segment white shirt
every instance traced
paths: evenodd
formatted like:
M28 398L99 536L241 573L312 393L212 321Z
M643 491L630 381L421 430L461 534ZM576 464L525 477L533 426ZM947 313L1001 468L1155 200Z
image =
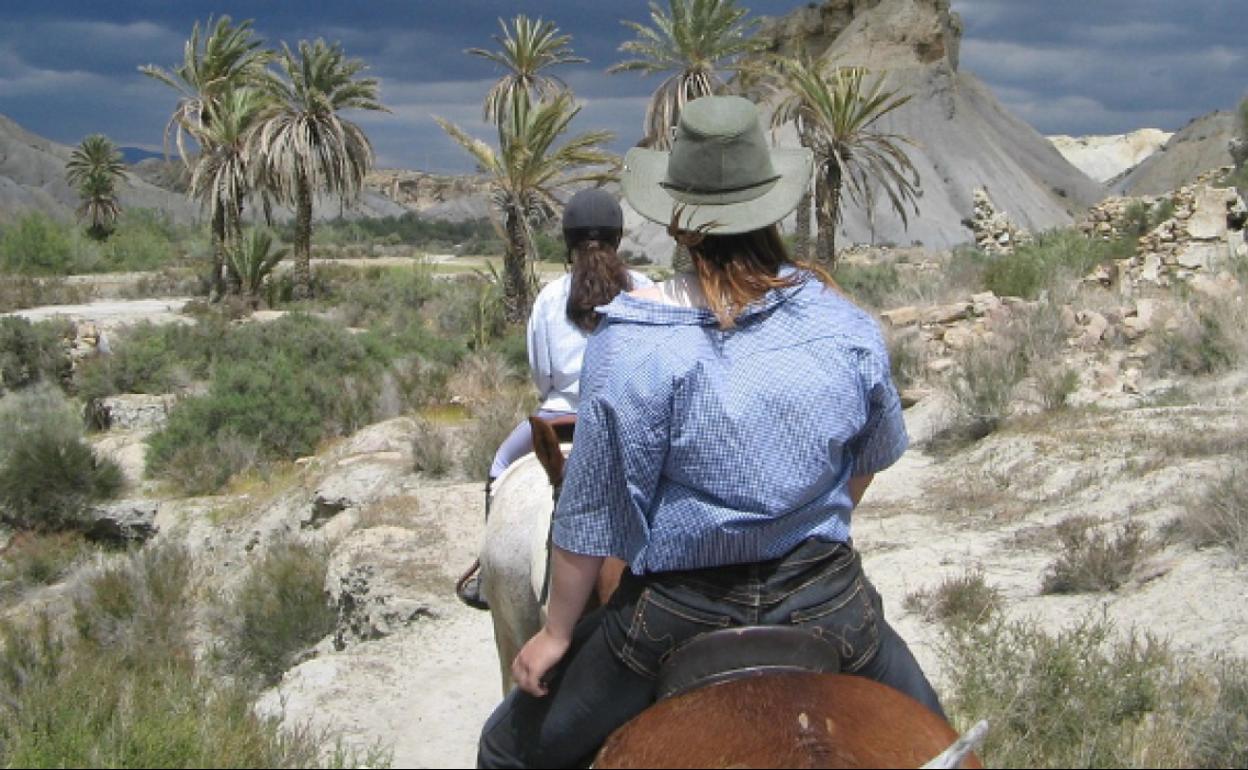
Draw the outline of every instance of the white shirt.
M528 321L527 334L528 357L533 380L538 390L541 410L572 413L576 412L579 404L579 386L581 369L588 333L576 326L567 317L567 304L571 286L571 275L567 274L547 284L538 294ZM629 270L634 289L651 286L652 282L645 275Z

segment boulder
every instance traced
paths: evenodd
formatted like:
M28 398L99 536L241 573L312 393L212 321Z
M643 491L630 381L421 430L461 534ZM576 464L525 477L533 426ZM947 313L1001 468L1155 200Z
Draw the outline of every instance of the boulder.
M177 401L177 396L170 394L159 395L137 394L122 394L98 399L92 407L92 418L99 428L122 430L159 429L166 423L169 413Z
M311 508L302 523L305 528L319 528L338 513L373 501L384 495L398 477L402 475L404 466L401 458L373 458L368 456L351 458L341 461L314 492Z
M122 544L146 541L157 533L158 529L155 522L160 503L154 500L126 500L101 504L92 508L89 514L91 523L86 532L88 537L97 541Z

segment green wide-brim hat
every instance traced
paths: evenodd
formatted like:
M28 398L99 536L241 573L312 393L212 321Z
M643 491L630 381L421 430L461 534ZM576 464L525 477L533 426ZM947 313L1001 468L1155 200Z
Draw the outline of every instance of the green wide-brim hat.
M670 152L636 148L627 152L621 181L626 199L635 211L654 222L667 226L679 210L678 229L720 235L750 232L778 222L794 210L808 189L814 160L810 149L774 149L767 146L757 106L745 98L734 96L707 96L689 102L682 111Z

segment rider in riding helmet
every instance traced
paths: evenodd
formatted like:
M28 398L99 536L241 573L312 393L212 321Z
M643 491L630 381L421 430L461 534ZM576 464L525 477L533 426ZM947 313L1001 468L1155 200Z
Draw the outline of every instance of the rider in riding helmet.
M875 320L836 291L821 272L789 259L776 224L794 210L811 182L812 156L808 149L768 149L756 106L742 97L710 96L690 102L682 112L670 153L636 148L626 156L623 183L630 205L689 249L693 270L657 286L620 295L603 310L604 319L586 350L576 437L552 525L552 577L546 624L517 655L511 669L518 684L484 725L477 762L484 767L583 767L609 734L653 702L659 665L687 641L707 630L740 625L798 625L834 642L842 653L841 670L886 683L941 714L940 701L905 643L886 622L880 597L867 579L851 539L851 514L874 476L902 456L908 441L883 339ZM581 617L604 557L619 557L630 567L606 606Z
M531 374L539 395L538 416L547 420L576 414L579 401L579 383L583 356L588 336L596 328L601 315L595 308L608 304L619 292L653 285L643 274L629 270L616 251L623 234L623 213L615 197L598 187L578 192L568 200L563 213L562 229L570 272L543 287L535 300L527 325L527 346ZM522 420L500 446L492 462L486 486L486 516L489 512L492 483L516 460L534 449L529 421ZM462 601L481 610L489 608L481 594L476 562L456 587Z

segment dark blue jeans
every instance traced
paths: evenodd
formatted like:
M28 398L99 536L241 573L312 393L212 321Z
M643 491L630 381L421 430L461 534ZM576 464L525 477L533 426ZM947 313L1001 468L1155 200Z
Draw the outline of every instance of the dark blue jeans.
M903 640L885 621L880 597L863 573L859 556L850 545L807 540L783 558L763 563L637 576L627 573L609 604L580 620L569 651L551 675L548 695L540 699L514 689L485 723L479 745L479 767L586 767L611 732L653 703L658 667L680 646L704 631L739 625L797 625L810 629L841 648L842 671L875 679L913 697L943 717L940 701Z

